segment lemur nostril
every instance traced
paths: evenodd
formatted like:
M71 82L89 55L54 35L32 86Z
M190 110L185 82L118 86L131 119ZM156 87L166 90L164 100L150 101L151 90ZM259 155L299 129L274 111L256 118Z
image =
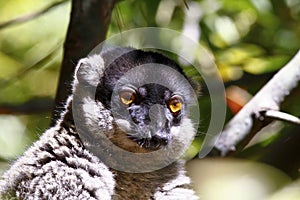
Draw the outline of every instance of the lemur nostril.
M169 142L169 138L166 136L162 136L156 135L152 137L152 140L156 143L160 145L167 145Z

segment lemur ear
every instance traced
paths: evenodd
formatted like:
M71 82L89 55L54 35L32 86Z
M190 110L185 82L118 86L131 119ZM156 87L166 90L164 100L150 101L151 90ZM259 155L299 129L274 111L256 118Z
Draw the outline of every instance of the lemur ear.
M75 71L75 80L79 80L77 81L81 84L85 84L96 87L98 84L103 74L104 68L104 63L103 58L99 55L94 55L80 60L77 65Z

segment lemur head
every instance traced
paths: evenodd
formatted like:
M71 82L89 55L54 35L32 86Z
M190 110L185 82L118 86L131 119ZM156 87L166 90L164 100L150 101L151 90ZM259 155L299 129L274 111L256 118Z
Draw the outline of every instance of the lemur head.
M150 52L128 48L115 48L99 55L95 55L81 60L76 69L74 88L73 113L78 117L76 126L79 130L79 134L85 145L94 152L96 147L107 148L107 141L103 142L104 137L118 147L130 152L139 153L145 153L159 150L160 149L183 152L183 147L190 143L195 133L192 122L189 118L189 109L191 104L195 104L196 98L190 85L181 68L172 60L158 53Z

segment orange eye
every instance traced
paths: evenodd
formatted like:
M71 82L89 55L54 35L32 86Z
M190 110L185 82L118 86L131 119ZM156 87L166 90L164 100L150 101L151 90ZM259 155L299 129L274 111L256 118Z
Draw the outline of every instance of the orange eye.
M123 91L119 94L121 102L126 105L128 105L132 103L135 99L135 93L131 91Z
M180 111L182 108L182 102L181 98L177 97L173 97L173 99L172 97L168 103L169 108L172 113L176 113Z

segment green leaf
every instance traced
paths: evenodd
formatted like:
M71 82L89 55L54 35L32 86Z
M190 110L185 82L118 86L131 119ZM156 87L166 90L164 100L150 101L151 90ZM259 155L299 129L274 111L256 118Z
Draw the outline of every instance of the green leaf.
M259 58L252 58L248 59L244 66L243 70L249 73L259 75L257 74L262 74L267 73L274 72L278 70L288 61L290 57L282 55L277 55L279 56L274 56L266 58L263 57Z

